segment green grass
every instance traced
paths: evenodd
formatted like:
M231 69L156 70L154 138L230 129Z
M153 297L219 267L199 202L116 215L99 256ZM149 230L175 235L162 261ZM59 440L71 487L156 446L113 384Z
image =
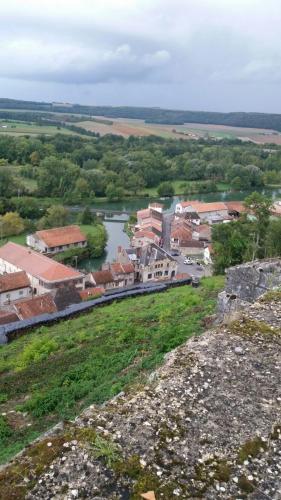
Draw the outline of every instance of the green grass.
M186 187L189 186L191 190L195 193L199 193L198 186L204 183L204 181L191 181L177 180L171 182L174 188L175 194L176 195L182 195L186 192ZM154 197L158 197L158 185L157 187L147 188L145 188L143 192L147 193L149 196ZM217 190L219 191L223 191L231 189L229 184L220 182L221 183L217 183Z
M70 135L76 135L75 133L63 127L59 128L55 126L49 125L45 125L41 126L37 124L33 123L29 123L17 121L10 121L0 120L0 134L17 135L26 135L24 134L33 135L38 135L42 134L53 135L60 133ZM8 128L2 128L3 126Z
M202 321L204 317L213 313L215 309L217 293L223 286L223 277L203 278L202 286L197 289L188 286L172 289L164 293L130 299L94 310L77 318L58 323L49 327L42 327L0 348L0 413L6 412L9 426L9 410L20 410L25 425L21 426L10 424L13 431L0 441L0 462L5 462L37 435L62 419L72 418L80 412L82 408L94 403L102 403L136 382L145 380L145 375L162 362L165 354L185 341L191 336L200 334L204 328Z
M22 234L14 236L3 237L2 240L0 237L0 247L7 243L9 241L22 245L26 245L26 238L27 234L25 233Z

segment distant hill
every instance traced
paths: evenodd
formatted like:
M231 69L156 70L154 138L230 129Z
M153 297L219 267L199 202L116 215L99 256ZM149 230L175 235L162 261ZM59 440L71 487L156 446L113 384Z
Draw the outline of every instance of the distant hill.
M52 103L16 100L4 98L0 98L0 109L15 110L24 110L79 114L94 116L102 116L110 118L121 118L140 119L144 120L148 123L176 125L181 125L188 122L206 124L224 125L242 127L272 129L281 132L281 114L237 112L226 113L198 111L186 111L144 107L130 107L94 106L64 103Z

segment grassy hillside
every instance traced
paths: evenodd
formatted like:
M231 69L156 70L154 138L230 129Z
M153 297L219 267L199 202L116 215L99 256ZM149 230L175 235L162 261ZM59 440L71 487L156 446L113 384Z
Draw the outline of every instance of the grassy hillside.
M223 277L213 277L202 280L202 286L196 290L189 286L172 289L164 293L131 299L95 310L78 318L59 323L49 327L42 327L10 344L0 347L0 416L0 461L4 462L43 431L62 419L68 419L79 413L82 408L94 403L101 403L125 389L133 383L143 382L147 373L161 363L165 354L182 343L192 335L201 333L204 329L203 318L213 313L215 308L217 293L223 286Z

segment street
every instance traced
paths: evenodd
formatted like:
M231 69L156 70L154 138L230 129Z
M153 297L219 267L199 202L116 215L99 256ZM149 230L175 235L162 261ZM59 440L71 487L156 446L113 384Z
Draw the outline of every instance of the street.
M178 273L187 273L192 276L201 278L202 277L206 275L204 266L199 266L196 264L184 264L184 256L180 255L181 256L173 256L173 257L178 263Z

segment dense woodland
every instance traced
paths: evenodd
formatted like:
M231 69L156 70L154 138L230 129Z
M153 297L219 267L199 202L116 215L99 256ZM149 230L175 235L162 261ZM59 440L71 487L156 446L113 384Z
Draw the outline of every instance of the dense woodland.
M248 127L272 129L281 131L281 114L251 113L236 112L228 113L197 111L168 110L159 108L127 107L95 106L79 105L80 104L67 105L56 103L52 103L14 100L2 98L0 104L0 109L21 109L37 111L55 112L80 114L98 116L104 116L110 118L129 118L142 119L150 123L172 124L179 125L189 122L207 124L213 124L228 125L242 127Z
M25 195L30 194L28 188L14 176L14 166L18 164L20 178L35 181L36 185L32 193L36 198L53 197L59 198L65 203L78 203L85 200L90 201L97 197L105 197L110 200L122 198L127 195L135 195L155 187L162 188L160 195L172 195L171 182L180 180L187 196L190 192L190 182L194 181L202 183L202 191L215 191L218 183L228 183L232 189L254 189L267 185L278 185L281 181L281 148L275 146L274 151L251 143L243 143L237 140L205 141L189 141L168 139L152 136L140 138L130 136L128 139L111 135L90 139L72 135L58 134L54 136L24 137L0 136L0 197L5 206L5 200L18 194Z

